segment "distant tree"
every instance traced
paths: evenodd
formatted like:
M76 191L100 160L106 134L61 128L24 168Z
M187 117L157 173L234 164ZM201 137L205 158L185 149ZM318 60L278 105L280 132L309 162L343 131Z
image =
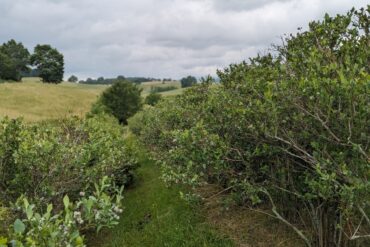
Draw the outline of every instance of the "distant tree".
M13 68L14 68L13 64L10 58L5 54L0 51L0 79L9 80L14 80L14 72L15 72Z
M18 43L13 39L0 46L0 78L8 80L20 81L23 74L29 71L29 66L28 68L29 63L30 55L28 50L24 47L22 43Z
M122 81L126 79L123 75L119 75L119 77L118 75L116 79Z
M109 113L110 113L118 119L121 124L127 124L127 119L132 116L141 109L142 105L141 90L138 86L130 82L126 81L117 81L110 87L105 90L102 94L100 100L101 104L105 106Z
M153 106L157 104L161 99L162 98L161 94L152 92L152 93L149 94L145 99L145 104L147 104Z
M78 82L78 77L74 76L76 75L71 75L68 80L68 82L70 82L74 83Z
M97 83L99 83L99 84L104 82L105 81L104 77L101 77L97 78Z
M53 48L49 45L37 45L34 50L34 54L31 57L31 64L38 67L36 68L39 70L40 76L45 83L58 83L62 82L64 73L64 59L63 54L59 53L57 49Z
M197 83L197 79L195 77L191 76L187 76L187 77L181 79L181 82L180 80L182 88L190 87L196 84Z

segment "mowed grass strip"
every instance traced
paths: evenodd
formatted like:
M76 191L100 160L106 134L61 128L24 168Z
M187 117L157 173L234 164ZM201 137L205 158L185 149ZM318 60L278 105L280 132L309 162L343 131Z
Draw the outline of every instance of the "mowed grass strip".
M0 117L8 116L12 118L23 117L27 121L38 121L48 119L54 119L74 115L82 116L89 111L93 102L95 102L98 96L107 86L86 85L64 82L60 84L48 84L40 82L37 78L27 78L29 79L24 79L22 83L4 83L0 84Z
M234 246L232 241L221 235L212 228L205 222L205 218L199 208L189 205L181 199L179 194L180 190L179 186L166 187L164 183L159 179L160 171L153 161L146 158L145 153L141 159L141 167L137 170L138 177L134 187L126 191L123 205L124 209L120 223L117 227L110 231L105 231L92 238L87 246L112 247L194 247L229 247Z

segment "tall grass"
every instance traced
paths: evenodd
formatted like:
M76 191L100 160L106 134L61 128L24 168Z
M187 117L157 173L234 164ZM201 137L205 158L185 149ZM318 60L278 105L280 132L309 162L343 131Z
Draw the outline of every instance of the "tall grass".
M188 247L192 246L196 247L201 246L227 247L234 246L233 242L222 236L208 225L201 213L199 208L185 204L179 194L180 188L176 187L168 188L159 178L160 172L152 160L147 158L143 151L140 155L141 168L138 171L138 175L135 187L126 190L124 202L124 210L120 224L112 232L104 232L100 234L95 238L91 240L90 246L111 247L120 247L124 246L135 247L153 247L174 246L179 247L184 246Z

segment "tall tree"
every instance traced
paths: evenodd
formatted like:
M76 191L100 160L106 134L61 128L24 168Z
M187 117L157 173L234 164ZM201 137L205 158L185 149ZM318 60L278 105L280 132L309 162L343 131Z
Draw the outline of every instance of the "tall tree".
M197 83L197 79L194 77L189 75L189 76L186 77L181 79L181 82L180 80L182 88L189 87L190 87L196 84Z
M127 81L119 81L114 83L111 87L107 88L102 94L100 100L103 105L107 108L109 113L110 113L118 119L121 124L127 124L127 119L132 116L141 109L142 105L141 90L137 85Z
M8 80L20 81L23 73L27 73L29 70L28 64L29 65L30 54L28 50L24 47L22 43L18 43L13 39L0 46L0 78Z
M57 49L53 48L49 45L37 45L34 50L34 54L31 57L31 61L32 65L36 66L40 73L40 76L45 83L58 83L62 82L64 73L64 57Z
M73 82L74 83L78 82L78 77L74 76L76 75L71 75L68 80L68 82Z

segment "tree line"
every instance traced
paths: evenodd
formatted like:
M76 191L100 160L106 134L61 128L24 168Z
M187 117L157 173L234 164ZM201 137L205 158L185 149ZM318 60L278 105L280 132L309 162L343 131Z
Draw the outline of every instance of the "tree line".
M21 81L23 76L32 75L37 75L46 83L59 83L63 80L64 70L64 56L56 49L47 44L42 45L38 44L34 49L33 55L31 54L25 46L20 42L16 42L13 38L7 42L2 44L0 47L0 79L10 81Z
M118 81L122 81L126 80L131 82L134 83L139 84L143 82L157 81L161 81L161 79L154 78L150 77L127 77L120 75L115 78L109 78L99 77L96 79L88 78L85 80L80 80L79 83L84 84L88 84L105 85L109 85L114 83ZM74 75L72 75L68 81L73 82L77 82L77 81Z
M118 81L124 81L124 80L137 84L154 81L161 81L164 85L166 82L170 82L173 80L170 78L166 78L162 79L150 77L127 77L120 75L115 78L110 78L98 77L97 79L87 78L86 80L82 80L78 81L78 78L74 75L73 75L67 80L70 82L78 82L82 84L103 85L109 85L113 84ZM198 81L197 81L196 77L190 75L186 77L185 77L180 80L181 86L183 88L190 87L197 84Z

